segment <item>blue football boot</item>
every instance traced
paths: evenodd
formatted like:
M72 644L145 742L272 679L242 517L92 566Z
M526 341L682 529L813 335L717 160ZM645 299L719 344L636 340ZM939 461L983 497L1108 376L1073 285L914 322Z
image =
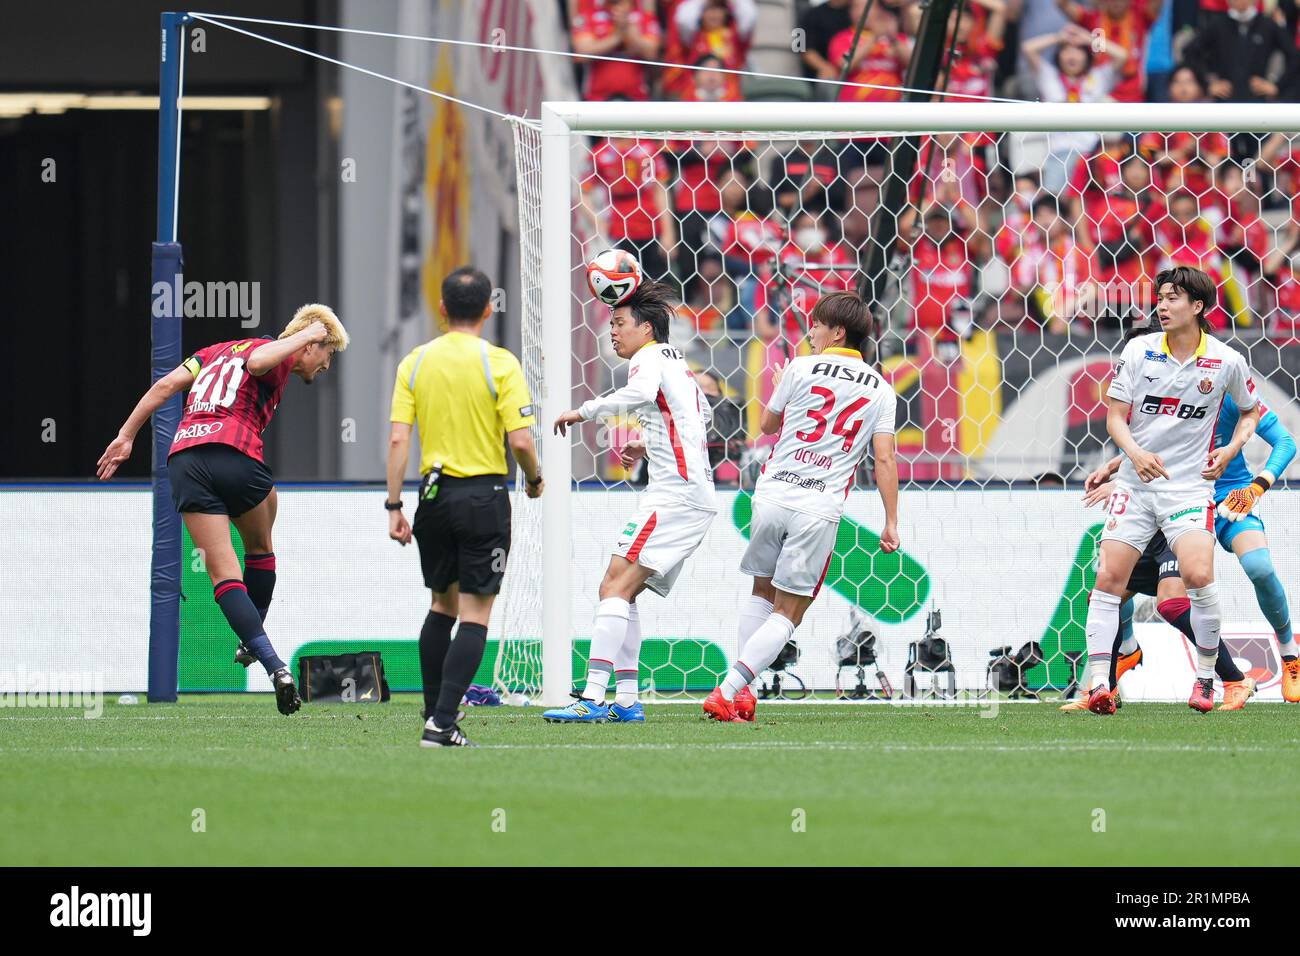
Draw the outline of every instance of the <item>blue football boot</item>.
M645 722L647 718L641 703L638 701L625 708L615 703L608 706L608 721L612 723L621 722Z
M611 718L609 706L603 702L589 700L578 697L573 703L562 708L546 710L541 714L545 721L555 723L607 723Z

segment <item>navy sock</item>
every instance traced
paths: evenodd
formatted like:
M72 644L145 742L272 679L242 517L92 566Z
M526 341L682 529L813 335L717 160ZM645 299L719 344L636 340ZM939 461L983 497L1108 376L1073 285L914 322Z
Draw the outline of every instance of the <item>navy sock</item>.
M257 658L269 675L286 665L279 659L264 631L262 622L243 582L236 579L229 579L215 584L214 596L229 624L241 641Z
M486 644L487 628L481 624L466 623L462 621L444 659L441 684L434 716L436 726L446 729L454 723L462 699L481 663Z
M276 581L276 565L274 553L245 554L244 582L250 599L258 612L260 619L264 622L268 613Z
M1215 667L1216 675L1225 683L1242 681L1245 677L1233 659L1225 644L1221 639L1218 649L1218 656Z
M442 679L443 666L451 641L451 632L455 624L455 618L431 610L427 615L421 630L418 644L424 700L424 716L426 720L435 712Z
M1171 599L1160 603L1158 609L1168 622L1179 630L1195 648L1195 636L1191 626L1190 602L1186 599ZM1235 682L1243 680L1244 676L1235 663L1223 640L1219 642L1218 655L1215 667L1216 674L1223 682Z

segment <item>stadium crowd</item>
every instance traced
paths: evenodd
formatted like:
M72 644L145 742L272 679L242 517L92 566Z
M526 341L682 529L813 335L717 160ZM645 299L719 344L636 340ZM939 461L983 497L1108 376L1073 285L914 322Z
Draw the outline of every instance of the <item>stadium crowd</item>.
M1167 265L1196 265L1217 278L1221 296L1210 320L1222 334L1267 338L1282 347L1300 342L1300 226L1291 206L1300 180L1300 144L1273 134L972 135L923 137L894 256L904 264L889 330L900 349L950 357L973 329L1088 337L1118 330L1130 315L1150 312L1150 280ZM769 367L798 348L811 306L826 291L857 287L895 140L880 137L774 144L702 136L689 141L609 139L594 142L582 193L591 250L613 244L638 254L648 276L675 279L684 295L676 341L743 407L765 399ZM952 94L1061 102L1274 102L1300 99L1300 8L1290 0L963 0L950 19L940 86ZM759 39L774 47L785 39L756 37L761 12L755 0L567 0L573 51L617 59L579 61L583 96L593 99L724 101L750 97L898 101L922 14L917 0L833 0L790 7L791 66L821 83L792 82L775 90L726 71L750 69L750 50ZM855 45L856 25L865 13L865 28ZM733 367L719 357L733 348Z

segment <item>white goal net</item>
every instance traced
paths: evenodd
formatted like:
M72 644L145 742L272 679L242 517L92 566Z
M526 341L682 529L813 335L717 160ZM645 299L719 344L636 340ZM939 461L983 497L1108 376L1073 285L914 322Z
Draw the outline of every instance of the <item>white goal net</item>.
M550 434L558 413L623 383L626 369L608 345L608 309L593 300L583 280L584 263L605 247L636 253L647 275L673 283L683 299L669 341L683 351L715 408L708 443L721 510L669 598L642 597L642 685L660 696L706 693L735 654L736 614L752 583L737 569L748 531L749 491L773 441L756 427L777 365L806 350L807 315L821 293L861 287L874 262L888 267L871 289L878 322L874 360L897 393L902 549L887 556L877 546L883 516L868 462L851 493L822 592L795 635L798 653L778 676L784 694L865 691L929 687L927 627L937 609L953 670L937 676L968 690L985 690L1000 649L1037 645L1022 672L1021 690L1052 693L1069 686L1079 652L1101 513L1083 508L1080 481L1108 454L1104 394L1119 337L1151 312L1155 274L1170 265L1195 265L1215 277L1220 299L1210 318L1219 335L1246 354L1265 402L1294 434L1300 427L1296 380L1300 372L1300 229L1291 206L1300 175L1300 139L1274 130L1300 130L1294 107L1270 107L1268 117L1235 107L851 104L546 104L542 126L516 122L525 364L537 403L547 490L540 504L519 497L496 680L505 688L561 700L585 662L598 586L619 532L633 512L642 474L622 468L617 451L639 428L625 417L587 423L569 440ZM1230 555L1220 553L1226 633L1248 634L1261 618L1248 582ZM1284 528L1295 505L1285 491L1268 496L1263 517ZM866 631L876 637L860 668L842 637ZM1273 547L1284 582L1300 571L1292 551ZM916 152L916 171L901 181L901 158ZM1246 453L1257 467L1269 451L1257 440ZM892 189L904 200L896 216L885 207Z

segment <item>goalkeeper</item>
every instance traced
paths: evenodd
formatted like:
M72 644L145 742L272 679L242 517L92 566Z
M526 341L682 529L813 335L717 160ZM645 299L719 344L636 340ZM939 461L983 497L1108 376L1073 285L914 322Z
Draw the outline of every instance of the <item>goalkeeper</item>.
M1260 609L1274 630L1283 664L1282 687L1284 700L1300 703L1300 652L1292 632L1287 597L1273 565L1262 520L1253 512L1256 502L1284 472L1296 454L1296 442L1275 413L1261 405L1262 416L1255 433L1273 447L1263 470L1252 478L1244 453L1238 454L1228 465L1215 486L1216 511L1215 532L1221 547L1236 554L1255 590ZM1216 445L1224 442L1235 426L1239 416L1237 407L1230 396L1225 395L1216 426Z
M1284 699L1289 702L1300 702L1300 650L1292 633L1287 596L1273 566L1262 520L1252 512L1255 504L1286 469L1296 454L1296 442L1273 411L1264 408L1256 433L1273 447L1265 468L1252 478L1243 451L1231 461L1215 485L1215 534L1221 546L1236 555L1255 589L1260 609L1275 632L1283 665L1282 688ZM1229 442L1240 412L1231 397L1225 394L1216 425L1215 448ZM1106 467L1113 476L1123 456L1116 456ZM1248 386L1253 392L1255 383L1248 381Z

